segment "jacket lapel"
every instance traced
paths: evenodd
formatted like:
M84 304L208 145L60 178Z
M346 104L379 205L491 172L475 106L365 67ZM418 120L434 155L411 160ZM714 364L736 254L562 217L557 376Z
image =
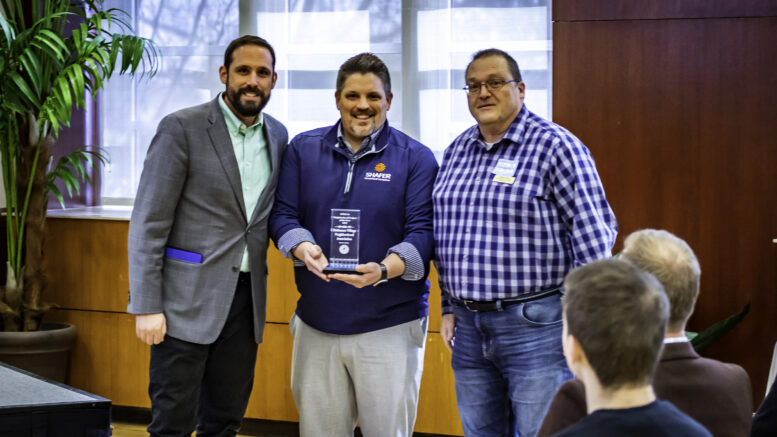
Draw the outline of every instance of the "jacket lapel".
M269 117L265 113L265 122L263 127L269 153L270 157L270 167L271 175L280 166L280 155L279 151L280 147L277 139L278 135L276 132L276 126Z
M212 144L214 148L241 210L243 219L247 217L242 190L239 169L231 141L223 115L217 99L221 97L221 93L211 102L209 118L210 125L207 130Z

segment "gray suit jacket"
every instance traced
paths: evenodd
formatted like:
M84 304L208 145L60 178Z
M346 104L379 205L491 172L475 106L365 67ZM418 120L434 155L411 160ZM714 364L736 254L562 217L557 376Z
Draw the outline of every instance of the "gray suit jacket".
M252 282L256 342L261 343L265 318L268 233L267 225L277 183L281 156L288 142L288 135L284 125L264 113L264 132L269 148L272 173L254 211L246 214L238 165L223 115L216 97L211 102L178 111L165 117L161 122L148 150L130 222L128 239L130 296L127 312L135 314L165 313L168 335L189 342L207 344L214 342L224 325L234 295L244 248L248 245ZM201 263L185 261L165 256L167 247L202 255Z

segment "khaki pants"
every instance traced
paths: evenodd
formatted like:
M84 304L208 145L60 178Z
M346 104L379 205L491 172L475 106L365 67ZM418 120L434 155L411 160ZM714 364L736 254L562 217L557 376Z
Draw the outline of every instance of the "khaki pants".
M291 386L300 419L300 433L302 437L324 436L333 437L351 437L358 419L364 437L392 436L411 436L414 426L424 357L427 317L380 330L354 335L337 335L324 333L309 326L294 314L290 322L290 328L294 337L291 379Z

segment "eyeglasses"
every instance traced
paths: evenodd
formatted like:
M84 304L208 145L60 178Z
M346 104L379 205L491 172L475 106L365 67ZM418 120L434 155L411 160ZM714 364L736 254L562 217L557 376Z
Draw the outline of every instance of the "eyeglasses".
M500 89L504 85L508 83L515 82L520 82L517 80L499 80L494 79L483 82L469 85L462 88L464 91L470 95L474 95L479 94L482 86L485 86L488 91L492 92Z

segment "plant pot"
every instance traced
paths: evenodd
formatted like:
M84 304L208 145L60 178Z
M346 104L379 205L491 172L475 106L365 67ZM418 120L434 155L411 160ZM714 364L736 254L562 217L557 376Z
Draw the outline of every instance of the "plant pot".
M0 361L36 374L50 380L65 383L68 373L70 351L75 343L76 333L76 328L73 324L48 322L43 323L39 331L21 332L10 332L0 331Z

